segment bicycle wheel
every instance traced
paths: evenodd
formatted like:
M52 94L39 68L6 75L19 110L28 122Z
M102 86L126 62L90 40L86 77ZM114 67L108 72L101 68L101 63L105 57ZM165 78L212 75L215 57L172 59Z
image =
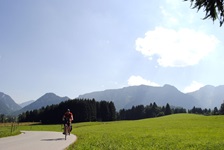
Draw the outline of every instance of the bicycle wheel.
M68 126L66 124L64 128L65 128L65 141L67 138L68 130Z
M68 135L70 135L71 127L72 126L68 126Z

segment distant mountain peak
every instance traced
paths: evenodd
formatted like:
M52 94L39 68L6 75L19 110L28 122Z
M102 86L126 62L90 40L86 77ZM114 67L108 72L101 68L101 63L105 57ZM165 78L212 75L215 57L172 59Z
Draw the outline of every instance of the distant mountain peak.
M215 86L211 85L206 85L203 87L200 88L215 88Z
M169 90L175 91L179 91L180 92L176 87L168 84L166 84L161 88L164 88L166 90L171 91Z
M46 93L42 96L40 97L47 97L54 96L58 96L54 93L51 92L47 93Z
M212 91L217 87L210 85L206 85L200 88L200 89L196 91L190 92L188 93L192 93L200 91Z
M41 108L42 107L46 107L47 105L58 104L63 101L65 101L69 99L68 97L61 97L55 94L55 93L49 92L51 93L47 93L42 96L32 103L26 106L17 112L15 113L17 114L27 111L28 111Z
M5 94L2 92L0 92L0 114L8 114L14 111L21 109L21 107L16 103L15 102L10 96Z
M164 84L163 88L164 87L169 87L177 89L176 88L176 87L172 85L168 84Z

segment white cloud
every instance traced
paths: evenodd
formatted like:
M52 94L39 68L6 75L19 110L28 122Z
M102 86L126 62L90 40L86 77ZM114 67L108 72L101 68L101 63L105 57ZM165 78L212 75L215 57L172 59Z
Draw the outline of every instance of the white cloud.
M146 32L144 38L140 37L136 39L136 50L140 52L145 56L150 58L150 60L153 56L157 56L157 61L160 66L167 67L183 67L187 66L196 65L202 59L215 49L219 41L216 37L212 35L208 35L202 32L197 31L185 28L177 30L169 29L161 27L156 27L155 30Z
M159 84L152 82L149 80L147 80L143 78L140 76L133 76L135 75L131 76L128 80L128 84L129 86L142 85L157 86L161 86Z
M185 87L186 88L182 91L185 93L192 92L197 90L204 86L205 85L196 81L192 81L192 82L189 86Z

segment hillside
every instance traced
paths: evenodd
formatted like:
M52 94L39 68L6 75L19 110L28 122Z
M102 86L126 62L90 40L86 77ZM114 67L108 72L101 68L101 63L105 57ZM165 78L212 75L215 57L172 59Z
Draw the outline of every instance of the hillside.
M18 110L22 108L16 103L15 102L10 96L5 94L1 92L0 93L0 114L10 114L10 113Z
M15 114L19 114L23 112L32 110L36 109L40 109L42 107L46 107L44 106L55 104L59 104L61 102L70 99L67 97L62 97L55 95L57 94L51 93L46 93L46 94L42 96L34 102L26 106L20 110L14 113Z
M119 110L123 108L130 108L134 105L138 105L142 104L144 105L148 105L151 103L156 102L158 106L159 105L166 105L166 103L169 103L170 105L182 107L187 108L191 108L196 105L196 106L199 104L197 99L190 95L185 94L181 92L173 86L169 85L165 85L162 87L157 87L142 85L138 86L132 86L119 89L114 89L108 90L89 93L82 95L81 95L77 98L88 98L92 99L93 98L96 100L104 100L113 101L115 104L117 110Z

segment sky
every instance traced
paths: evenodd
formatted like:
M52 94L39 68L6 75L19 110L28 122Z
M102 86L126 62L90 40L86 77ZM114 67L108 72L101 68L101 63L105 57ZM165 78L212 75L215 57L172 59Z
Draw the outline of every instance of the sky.
M37 99L46 93L52 92L60 96L67 96L72 99L77 97L82 94L109 89L115 89L137 85L163 86L167 84L173 85L179 90L185 93L197 90L206 85L211 85L215 86L224 85L224 63L223 59L224 53L224 43L223 39L224 31L224 27L219 27L219 21L214 22L210 19L203 21L204 13L205 12L190 8L190 2L185 2L182 0L123 0L100 0L88 1L68 0L64 1L56 0L40 0L36 1L32 0L12 0L8 1L0 1L0 91L12 97L18 103Z

